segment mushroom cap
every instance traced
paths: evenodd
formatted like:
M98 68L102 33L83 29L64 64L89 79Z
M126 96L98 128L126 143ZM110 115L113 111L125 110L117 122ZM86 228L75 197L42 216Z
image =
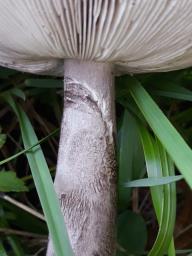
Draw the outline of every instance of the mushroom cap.
M192 0L186 0L75 0L0 0L0 65L34 73L58 75L63 75L63 59L79 59L97 62L108 62L114 64L115 69L122 73L134 73L166 71L184 68L192 65Z

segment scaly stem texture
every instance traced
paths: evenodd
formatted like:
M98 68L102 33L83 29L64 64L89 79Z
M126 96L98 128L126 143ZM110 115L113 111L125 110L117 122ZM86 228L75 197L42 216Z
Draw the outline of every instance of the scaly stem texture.
M65 60L64 71L65 77L64 82L65 86L64 99L64 111L61 134L59 152L55 185L56 191L60 199L61 207L65 220L67 226L70 239L75 256L111 256L115 255L115 244L116 232L115 228L116 212L116 167L114 141L115 134L114 93L113 82L111 68L109 64L97 63L73 60ZM47 255L54 255L50 243Z

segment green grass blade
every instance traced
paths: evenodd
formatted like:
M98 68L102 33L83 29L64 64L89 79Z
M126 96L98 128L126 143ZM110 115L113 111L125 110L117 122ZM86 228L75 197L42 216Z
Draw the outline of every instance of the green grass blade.
M119 128L118 135L118 149L119 147L118 162L119 171L118 176L118 192L119 190L118 197L118 205L120 209L127 207L127 205L130 199L131 191L130 189L125 189L122 185L125 181L130 180L131 180L132 176L132 166L133 150L131 146L131 143L127 143L133 138L132 129L130 129L130 125L129 115L128 111L125 111L122 118L121 123L121 127Z
M2 241L0 241L0 256L8 256L3 245Z
M174 241L174 240L172 237L171 243L168 249L168 256L173 256L177 255L176 252Z
M7 240L12 249L14 253L14 256L25 256L25 254L22 247L19 243L19 241L18 237L14 236L7 236Z
M162 243L163 247L169 240L169 238L171 239L171 243L169 243L168 251L168 255L171 256L175 256L174 242L173 237L172 238L175 224L176 214L176 185L175 183L171 183L163 186L164 190L164 194L165 210L164 220L167 220L167 235L161 234L164 235L164 240ZM174 175L175 173L174 165L170 157L169 157L161 143L157 139L156 144L159 150L161 162L163 176L165 176ZM162 226L166 222L162 220ZM162 218L163 220L163 215Z
M151 256L160 256L165 254L169 249L169 255L174 256L175 252L172 237L175 223L176 205L176 191L175 184L171 182L171 184L160 186L150 188L153 202L159 225L159 229L157 237L155 242L151 250L148 255ZM140 124L140 134L145 156L147 171L149 177L156 177L174 175L174 167L172 161L168 157L164 149L159 141L155 141L144 127Z
M154 144L146 128L145 128L141 125L140 124L139 129L141 138L141 142L142 142L146 165L148 177L157 178L161 178L162 176L162 171L160 161L160 157L156 147L154 147ZM163 190L162 186L156 186L150 188L153 203L157 217L157 218L160 222L161 216L161 212L163 201L162 203L163 194Z
M140 178L144 176L144 170L143 166L144 158L137 128L136 120L131 113L125 109L121 118L118 122L118 179L118 209L120 210L127 209L127 205L130 203L131 190L123 186L127 181L131 181L132 179L136 179Z
M12 235L6 235L5 233L4 238L5 242L9 244L9 250L13 249L12 250L14 254L14 256L23 256L25 255L22 247L20 243L20 241L16 236ZM1 201L0 206L0 210L1 214L0 221L0 227L5 229L9 229L10 228L6 213L4 210L4 207ZM4 254L1 254L1 249L0 251L0 256ZM3 247L3 242L2 245Z
M28 152L35 147L44 142L49 138L55 135L59 130L60 129L56 129L47 136L40 140L38 140L38 142L34 144L30 147L20 151L20 152L17 153L13 155L12 156L5 159L1 161L0 162L0 166L11 161L24 154Z
M192 151L182 137L173 126L154 101L144 88L141 85L137 80L131 77L127 77L126 82L129 86L130 91L132 96L149 124L151 128L156 135L175 163L175 164L183 175L190 187L192 188Z
M192 101L192 91L189 90L181 86L174 83L175 82L166 81L168 82L163 81L163 82L159 84L155 84L155 86L150 88L150 93L152 93L154 95L162 96L170 98L178 99L179 100Z
M41 148L38 144L37 146L31 149L32 150L26 153L30 167L36 187L46 219L50 234L53 241L55 252L57 256L72 256L73 254L69 241L66 228L64 222L59 205L59 201L58 200L54 189L53 184L46 161L42 152ZM18 118L22 135L24 145L26 149L32 147L34 143L39 143L33 128L27 116L20 106L15 103L12 97L7 95L6 99L12 107Z
M184 177L181 175L176 175L178 176L174 176L160 177L154 177L141 179L135 180L129 182L123 183L124 187L129 187L127 188L134 187L150 187L164 185L181 180Z

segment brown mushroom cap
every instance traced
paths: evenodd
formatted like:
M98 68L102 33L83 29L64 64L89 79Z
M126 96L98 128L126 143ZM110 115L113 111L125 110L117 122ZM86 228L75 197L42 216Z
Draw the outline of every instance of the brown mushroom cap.
M63 75L63 59L74 59L91 60L97 62L106 62L113 63L115 68L123 73L133 73L174 70L184 68L192 65L192 0L186 0L81 0L0 0L0 65L34 73L45 73L59 75Z

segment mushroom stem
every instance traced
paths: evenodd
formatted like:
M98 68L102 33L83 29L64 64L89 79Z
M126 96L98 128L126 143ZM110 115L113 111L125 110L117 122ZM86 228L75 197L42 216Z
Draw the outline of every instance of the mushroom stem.
M115 244L116 232L115 228L116 210L116 167L114 143L115 126L114 103L114 92L112 70L109 64L89 62L90 61L67 60L64 65L65 85L64 110L57 167L57 171L55 181L55 187L61 203L61 207L65 220L67 226L70 239L75 256L110 256L115 255ZM47 255L52 256L53 254L51 246L49 244Z

